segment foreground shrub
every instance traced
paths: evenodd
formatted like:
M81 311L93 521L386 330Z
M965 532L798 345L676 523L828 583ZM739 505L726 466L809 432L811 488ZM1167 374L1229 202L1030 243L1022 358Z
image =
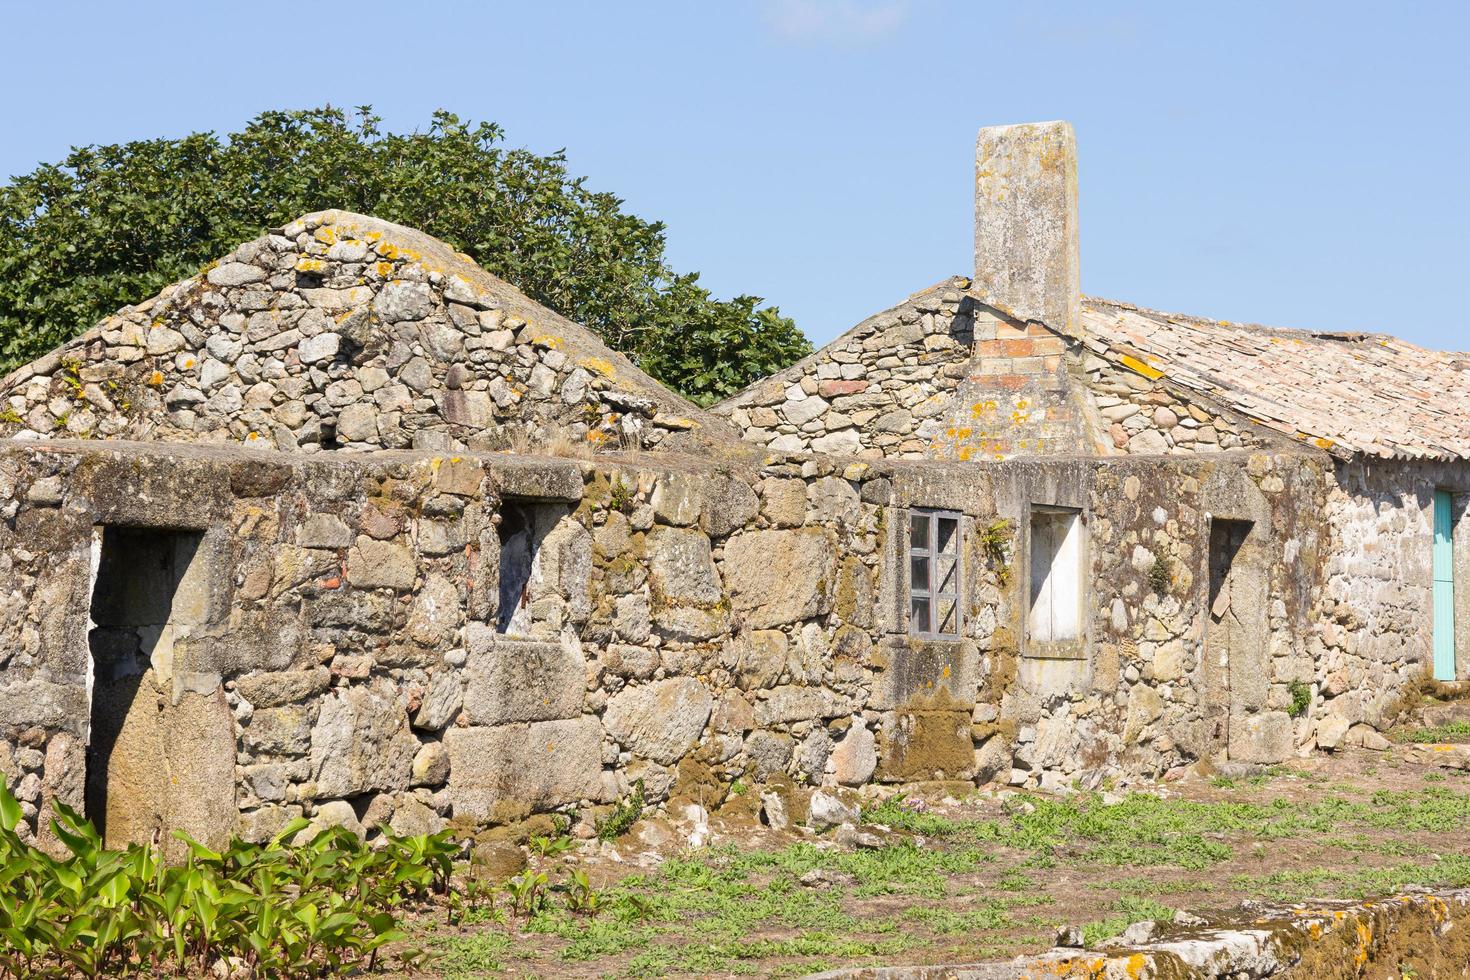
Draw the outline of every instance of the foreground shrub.
M223 961L224 972L276 977L335 975L345 968L375 968L378 949L405 936L398 928L400 909L447 891L454 843L446 835L386 838L371 847L343 828L327 828L305 843L288 843L309 824L299 817L263 846L234 839L223 852L212 851L177 830L174 835L189 847L184 865L166 866L155 847L135 844L122 851L105 849L91 824L66 805L54 800L52 829L72 855L58 861L16 835L21 809L0 780L0 977L90 977L207 971Z

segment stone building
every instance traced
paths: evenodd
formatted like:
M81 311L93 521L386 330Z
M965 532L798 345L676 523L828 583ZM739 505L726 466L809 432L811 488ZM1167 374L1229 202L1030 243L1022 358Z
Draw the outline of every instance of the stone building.
M948 780L1096 787L1106 775L1163 778L1199 762L1275 763L1312 748L1367 742L1422 685L1470 676L1470 356L1428 352L1385 336L1311 333L1199 320L1081 296L1077 279L1075 147L1065 123L981 130L977 160L976 267L863 322L816 354L706 412L671 394L591 336L427 236L365 216L321 211L270 233L0 381L0 766L43 840L51 797L82 806L116 842L179 826L206 840L265 837L292 817L406 831L512 821L553 810L596 810L642 783L649 798L718 804L738 777L800 809L799 787Z

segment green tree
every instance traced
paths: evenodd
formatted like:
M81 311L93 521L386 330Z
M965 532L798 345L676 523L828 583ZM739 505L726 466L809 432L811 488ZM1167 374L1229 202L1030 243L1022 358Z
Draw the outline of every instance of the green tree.
M666 262L664 225L624 213L619 197L591 190L567 169L564 151L546 155L505 147L501 128L436 111L426 132L386 133L369 106L350 114L334 107L264 113L224 140L212 133L73 149L62 163L46 164L0 188L0 374L50 350L126 304L140 301L267 229L312 211L335 207L375 215L440 237L544 304L587 326L658 379L701 404L708 404L805 355L812 347L791 321L753 295L720 301L699 285L697 273L676 273Z

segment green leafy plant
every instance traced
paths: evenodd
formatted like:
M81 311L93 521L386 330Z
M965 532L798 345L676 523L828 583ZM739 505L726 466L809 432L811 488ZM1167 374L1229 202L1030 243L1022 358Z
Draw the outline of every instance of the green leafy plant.
M0 977L154 975L162 972L205 973L220 961L256 976L323 976L375 966L379 949L407 937L399 927L399 910L447 889L455 845L446 836L385 837L380 847L371 847L343 828L326 829L304 843L291 842L309 823L303 818L290 822L266 845L234 840L218 852L177 831L189 851L183 864L168 867L154 847L135 844L122 851L106 849L92 825L64 803L52 800L52 830L71 855L57 860L23 840L17 833L22 811L12 795L0 784ZM398 955L416 963L420 953L409 948Z
M61 360L61 371L57 373L60 379L71 391L74 398L82 398L84 385L80 377L81 361L74 357L68 357Z
M581 869L574 869L570 874L568 882L562 887L565 892L567 909L572 912L582 914L594 914L601 909L601 896L591 885L586 872Z
M610 484L609 499L609 506L614 510L626 513L632 509L633 495L631 490L627 483L620 478L614 478Z
M1010 580L1010 556L1013 522L1007 519L997 519L992 521L981 530L978 536L980 547L988 565L995 574L999 584L1004 587Z
M461 877L448 895L446 922L450 924L472 921L504 921L505 917L496 904L496 897L501 892L497 883L479 875L472 873Z
M406 133L386 133L369 106L351 115L335 107L261 113L238 132L81 147L0 187L0 375L60 345L126 304L138 303L266 231L313 211L334 207L367 213L440 237L549 307L587 326L662 382L706 405L809 354L811 346L792 321L754 295L715 299L694 273L676 273L666 258L665 226L629 215L616 195L591 190L568 170L564 153L544 155L505 147L502 128L436 111L427 125Z
M549 882L545 873L529 869L505 881L505 890L510 900L512 911L528 919L541 910L545 900L545 893Z
M628 831L641 815L645 804L645 791L642 779L635 779L633 784L631 793L615 805L613 811L596 824L598 839L606 842L614 840Z
M1288 715L1293 718L1303 717L1310 707L1313 697L1313 691L1309 685L1299 680L1292 680L1289 685L1289 691L1291 698L1291 703L1287 710Z
M572 840L565 835L553 836L532 836L527 843L528 848L534 856L542 860L562 854L573 846Z

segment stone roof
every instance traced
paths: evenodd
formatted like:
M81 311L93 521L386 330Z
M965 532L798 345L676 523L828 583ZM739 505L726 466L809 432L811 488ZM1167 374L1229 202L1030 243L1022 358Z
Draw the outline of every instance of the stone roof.
M331 210L314 213L262 236L142 304L125 308L64 346L0 380L0 437L63 437L253 444L308 452L325 448L542 451L663 450L749 454L728 424L672 393L582 326L530 299L450 246L419 231L363 215Z
M1470 459L1470 354L1428 350L1387 334L1308 331L1229 322L1155 311L1115 301L1083 297L1084 343L1096 354L1151 378L1160 378L1238 412L1260 424L1344 458L1359 455L1387 458Z

